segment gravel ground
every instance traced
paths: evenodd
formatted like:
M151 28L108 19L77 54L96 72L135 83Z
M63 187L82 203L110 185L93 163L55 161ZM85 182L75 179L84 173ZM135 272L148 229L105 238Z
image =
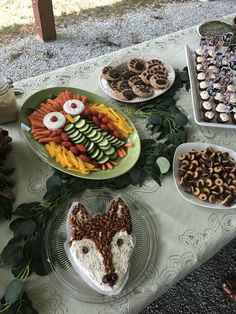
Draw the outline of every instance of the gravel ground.
M195 0L193 1L163 4L160 9L147 9L132 11L120 17L108 17L105 20L90 18L85 21L75 20L73 24L67 25L61 25L57 30L57 40L45 43L38 41L33 34L29 36L10 40L6 43L0 45L0 50L1 70L5 75L10 77L15 81L38 75L45 72L107 53L163 35L178 30L195 25L205 19L219 17L236 11L236 0L216 0L208 2L202 2Z
M207 2L201 2L197 0L180 3L171 3L165 4L158 10L145 9L129 12L121 17L109 17L105 20L91 19L84 21L77 20L73 25L61 25L57 30L57 41L43 43L37 40L34 35L11 40L0 45L1 72L15 81L38 75L45 72L107 53L156 37L194 25L205 19L220 17L224 15L236 12L236 0L218 0ZM198 313L216 314L221 313L227 314L236 313L236 306L225 297L221 289L221 279L234 272L236 264L236 244L234 240L210 260L177 284L164 295L145 309L141 314L159 313L163 314Z

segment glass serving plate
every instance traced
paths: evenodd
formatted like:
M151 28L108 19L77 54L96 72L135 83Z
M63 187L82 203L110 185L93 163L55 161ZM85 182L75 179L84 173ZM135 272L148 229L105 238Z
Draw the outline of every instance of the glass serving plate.
M107 303L122 298L131 292L145 280L145 275L149 272L149 268L152 264L150 261L157 252L157 241L156 232L148 213L144 207L138 204L136 200L122 192L106 189L91 189L72 197L64 204L62 204L58 210L50 220L47 225L42 246L42 254L45 267L54 285L66 294L80 301L91 303ZM129 277L122 291L117 295L109 296L100 294L88 286L72 266L64 249L64 243L67 239L66 220L71 202L78 201L82 202L92 215L98 212L104 212L112 199L119 196L122 197L128 205L132 219L133 229L133 234L136 241L135 246L130 263Z
M138 133L134 125L130 119L123 113L122 114L127 120L133 129L133 133L128 137L128 141L132 142L134 145L132 148L127 150L127 155L124 159L119 159L118 165L111 170L91 172L90 174L81 174L77 171L69 170L63 167L54 159L50 156L44 146L33 138L30 132L30 124L28 118L33 109L37 109L38 106L44 101L53 96L57 95L61 92L66 90L70 91L74 94L79 93L88 97L89 102L94 103L100 103L112 108L118 113L121 112L117 106L113 104L108 100L93 93L87 91L74 88L66 87L54 87L39 91L29 97L24 103L21 109L19 118L23 135L26 142L37 155L39 157L45 162L51 166L65 173L78 177L89 179L93 179L100 180L112 178L119 176L130 170L134 165L138 159L140 154L140 141Z

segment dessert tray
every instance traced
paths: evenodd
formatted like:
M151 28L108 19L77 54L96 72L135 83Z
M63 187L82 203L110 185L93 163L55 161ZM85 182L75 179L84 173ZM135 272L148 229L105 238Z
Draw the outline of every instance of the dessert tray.
M175 72L172 66L167 62L155 56L148 54L139 54L138 56L136 55L132 55L123 57L119 59L115 60L111 63L107 65L115 68L121 70L127 67L127 62L133 58L137 58L142 60L144 61L148 61L153 59L157 59L161 61L164 65L166 68L168 72L168 77L167 77L170 83L170 85L165 89L160 89L158 90L154 89L153 92L152 96L148 97L136 97L131 100L124 100L118 97L115 92L111 87L108 81L102 77L102 74L99 75L99 83L102 90L109 96L114 99L127 103L137 103L147 101L157 97L161 95L167 91L173 84L175 79Z
M132 121L121 112L116 105L111 104L109 100L87 91L74 88L60 87L54 87L39 91L29 97L24 103L20 112L20 121L22 132L26 142L37 155L45 162L51 166L61 171L74 176L89 179L96 179L100 180L112 178L123 174L131 169L137 161L140 154L140 141L138 133ZM70 148L66 150L63 143L57 144L51 142L47 144L44 142L37 141L32 130L32 122L28 119L35 113L40 116L41 107L48 104L48 99L53 102L53 99L57 98L66 91L74 95L77 94L87 98L89 103L95 106L100 105L117 117L123 120L126 126L129 126L130 131L123 143L129 143L133 146L130 148L125 148L125 153L121 159L117 152L116 148L114 152L114 144L111 144L111 138L105 139L105 145L110 147L116 155L113 163L115 166L102 170L100 164L98 169L93 171L81 172L80 168L76 168L79 155L71 155ZM97 142L106 135L102 135L107 133L107 136L111 136L110 133L106 132L91 121L85 118L81 119L80 115L75 116L80 119L78 122L86 126L78 126L74 120L64 126L64 130L69 125L73 124L72 129L73 134L68 132L69 140L74 145L78 147L74 143L79 143L81 147L81 138L89 141L85 145L91 144L92 150L97 149L94 153L96 157L101 143ZM84 128L88 128L87 135L81 133ZM61 157L58 163L58 146L61 150L59 152ZM117 143L118 139L113 136L113 140ZM50 131L45 128L42 133ZM71 162L64 163L67 152L66 160ZM75 142L73 133L78 140ZM103 150L101 156L107 153ZM47 141L46 135L42 140ZM60 109L58 114L62 116ZM39 126L43 122L39 121ZM54 114L54 111L48 114ZM85 151L89 149L87 146ZM38 121L35 127L37 128ZM92 137L93 132L95 137ZM74 157L78 158L75 161ZM78 161L81 165L81 160ZM54 147L50 146L52 143ZM60 132L66 132L62 130Z
M200 95L199 82L197 81L196 62L196 55L195 50L200 46L190 46L186 45L185 48L187 63L189 74L190 83L191 89L191 94L193 110L194 118L195 122L199 125L204 126L222 128L236 128L236 124L233 124L231 120L229 122L225 123L221 123L217 122L215 118L211 121L210 122L206 121L203 120L203 114L201 108L201 100Z
M217 202L211 203L207 200L201 200L198 196L194 195L190 189L187 190L185 185L181 184L180 167L180 159L183 160L182 156L189 154L191 155L191 152L205 152L209 147L216 152L229 153L229 158L235 161L236 159L236 152L228 148L222 146L206 143L201 143L193 142L191 143L185 143L178 146L175 152L173 160L173 173L174 181L178 191L183 198L189 202L196 205L209 208L216 209L235 209L236 207L235 200L232 204L225 206L227 205L221 205L220 194L226 193L223 191L218 193L218 187L217 189L217 194L214 188L215 177L212 181L212 186L210 181L205 185L206 180L204 178L204 183L201 185L199 185L201 192L207 194L209 189L211 194L213 190L213 195L217 196L219 201ZM199 174L199 176L195 178L190 178L192 183L195 187L198 186L197 181L201 178ZM225 189L224 183L226 184L228 179L226 178L220 182ZM192 170L194 177L195 170ZM205 186L208 190L203 190ZM222 165L219 166L224 169ZM193 174L189 172L190 176ZM208 178L213 178L213 176L211 177ZM214 176L214 170L213 173Z
M156 254L157 250L156 236L156 232L151 220L146 210L131 197L119 191L107 189L96 189L92 190L87 190L82 193L72 197L65 204L61 204L58 210L50 220L46 228L42 249L43 253L43 260L47 271L54 285L60 289L66 294L78 300L89 303L106 303L124 297L141 284L145 279L145 277L149 271L150 261ZM117 295L110 296L99 293L90 287L75 270L71 264L64 248L64 244L67 239L66 221L70 206L74 201L78 201L84 204L92 216L99 212L104 212L112 199L117 197L118 195L122 197L128 206L131 215L133 228L133 234L135 238L135 247L130 262L129 277L122 291Z

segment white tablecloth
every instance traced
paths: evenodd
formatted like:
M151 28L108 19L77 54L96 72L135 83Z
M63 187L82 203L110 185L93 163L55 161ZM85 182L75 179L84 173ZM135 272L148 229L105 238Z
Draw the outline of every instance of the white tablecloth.
M139 312L178 281L211 257L232 239L236 236L236 210L214 210L193 205L185 201L177 191L171 173L164 178L161 187L152 180L146 181L143 187L129 187L125 191L143 205L151 216L156 232L156 246L157 254L153 254L141 285L129 294L117 301L104 304L91 304L77 301L65 295L51 285L48 277L40 277L33 275L26 281L26 289L33 301L34 306L41 314L52 313L102 313L106 314L123 313L135 314ZM194 27L161 37L90 60L59 69L53 72L21 81L14 85L24 90L24 94L18 98L19 107L32 94L41 89L56 86L67 86L79 88L107 97L100 88L98 82L98 77L102 68L113 60L124 56L143 53L149 53L167 61L175 68L182 69L186 64L184 48L185 44L196 44L199 40ZM16 166L14 177L16 184L17 204L41 199L45 191L45 181L53 173L52 169L35 155L23 140L18 123L3 125L9 132L13 139L13 151L10 155L8 162ZM225 129L201 127L194 123L190 92L183 90L178 93L178 105L182 107L190 121L188 141L208 142L228 147L236 150L235 129ZM7 223L2 218L0 232L0 250L4 247L11 235ZM4 292L6 286L9 281L9 270L1 269L0 294ZM138 129L142 137L142 127L137 125Z

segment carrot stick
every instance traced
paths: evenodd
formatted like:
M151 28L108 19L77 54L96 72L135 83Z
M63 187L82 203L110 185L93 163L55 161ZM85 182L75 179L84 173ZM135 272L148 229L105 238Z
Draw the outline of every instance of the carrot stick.
M32 126L34 126L39 128L42 127L40 128L45 128L44 124L43 123L43 122L37 120L33 120L31 117L30 121Z
M118 149L117 152L120 158L124 158L125 157L121 149Z
M125 158L126 154L127 155L125 150L122 148L119 149L122 151L122 152Z
M65 92L61 92L61 98L65 103L67 100L67 98Z
M134 146L133 143L129 142L130 143L127 143L123 146L128 148L130 147L133 147Z
M44 115L39 113L36 111L35 111L29 116L35 117L39 117L43 119L44 117Z
M33 133L35 133L35 135L49 135L53 132L50 130L41 130Z
M113 169L113 165L111 163L107 162L106 165L111 171Z
M45 127L43 128L37 128L33 126L32 125L31 132L32 133L34 133L39 132L47 129Z
M81 100L84 104L85 106L87 104L88 100L87 96L81 96Z
M102 170L104 170L105 172L106 168L105 164L102 164Z
M113 166L117 166L119 164L117 163L116 162L111 160L110 162Z
M77 100L81 100L81 98L80 94L77 94L76 97Z
M71 92L67 90L65 92L67 99L68 100L72 99L72 95L73 96Z
M39 139L39 142L42 143L47 143L53 141L51 142L55 142L55 137L47 137L45 138L46 137Z

